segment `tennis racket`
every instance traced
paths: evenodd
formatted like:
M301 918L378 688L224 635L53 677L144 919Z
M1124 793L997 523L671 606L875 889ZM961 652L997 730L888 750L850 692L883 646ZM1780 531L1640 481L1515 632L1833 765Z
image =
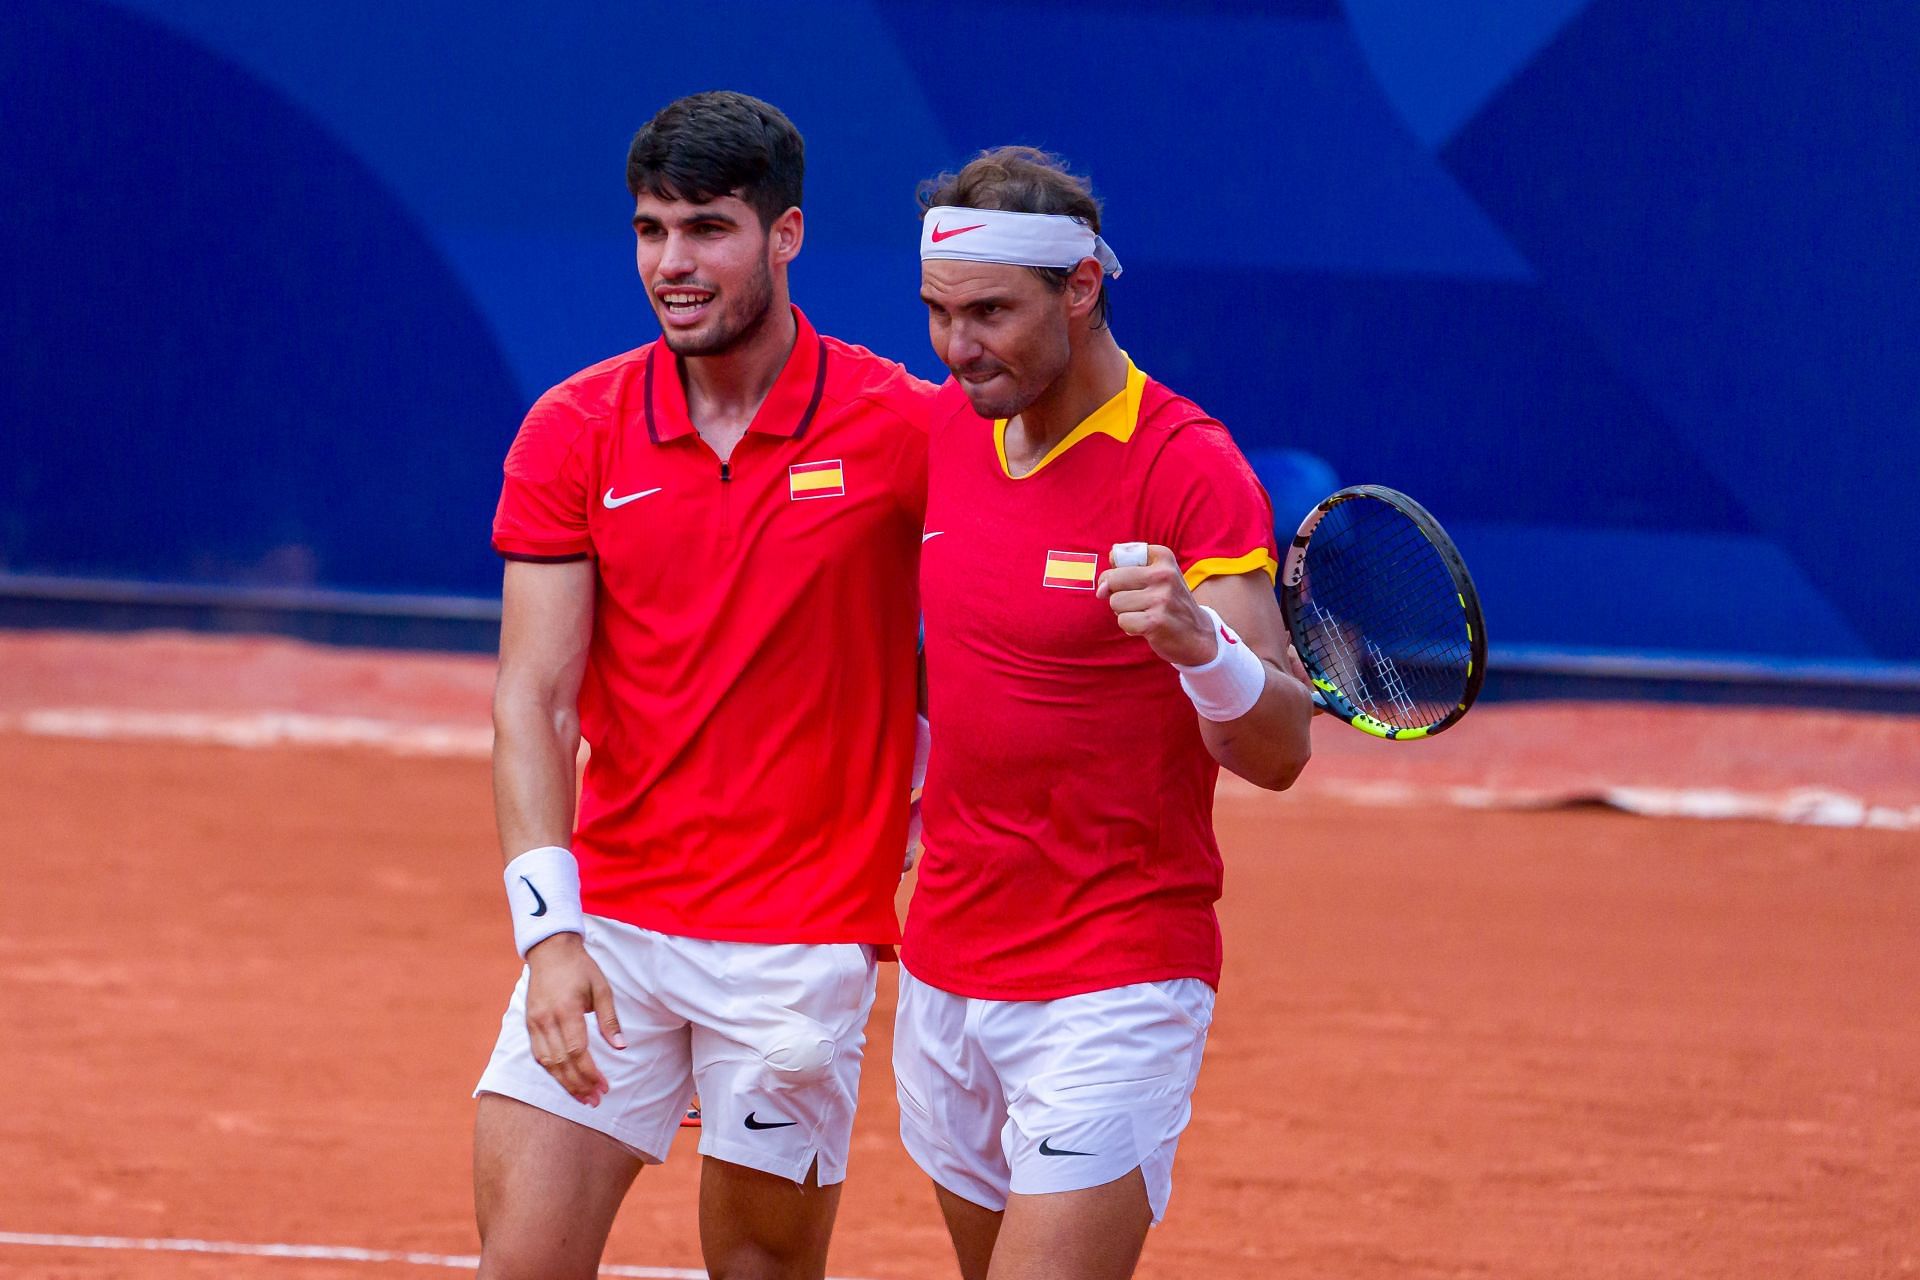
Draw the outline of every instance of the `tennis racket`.
M1281 605L1292 641L1312 681L1316 703L1356 728L1383 739L1405 740L1431 736L1455 724L1477 699L1486 671L1486 637L1478 595L1457 548L1432 515L1406 495L1382 486L1364 485L1341 489L1321 502L1306 517L1293 540L1280 575Z

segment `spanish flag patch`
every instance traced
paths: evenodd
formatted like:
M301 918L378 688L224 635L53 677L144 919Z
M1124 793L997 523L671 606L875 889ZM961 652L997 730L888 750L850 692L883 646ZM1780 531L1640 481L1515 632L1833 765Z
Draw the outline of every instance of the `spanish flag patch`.
M1043 584L1047 587L1082 590L1094 590L1098 554L1049 550L1046 555Z
M844 469L842 459L796 464L789 467L790 500L798 500L837 497L845 495Z

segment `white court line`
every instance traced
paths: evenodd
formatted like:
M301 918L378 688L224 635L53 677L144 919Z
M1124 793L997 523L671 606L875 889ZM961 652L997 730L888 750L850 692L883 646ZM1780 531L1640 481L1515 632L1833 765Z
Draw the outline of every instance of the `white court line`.
M100 740L160 740L256 749L283 745L374 748L399 754L485 759L491 750L492 729L485 725L414 724L376 719L278 711L226 714L129 710L106 708L41 708L0 718L0 727L35 735Z
M379 1250L345 1246L281 1244L256 1244L176 1238L141 1238L0 1232L0 1245L129 1251L168 1252L398 1264L473 1270L480 1264L478 1255L452 1255L424 1252ZM608 1264L599 1269L602 1276L637 1277L646 1280L708 1280L706 1270Z
M83 708L40 708L0 717L0 729L44 736L98 740L172 741L255 749L289 746L368 748L403 755L485 759L491 751L492 730L484 725L426 724L281 711L224 714ZM1775 793L1753 793L1714 788L1667 788L1600 784L1571 797L1566 792L1468 786L1420 786L1396 780L1318 779L1309 774L1305 790L1354 804L1373 806L1441 805L1479 809L1540 809L1582 800L1649 817L1759 820L1786 824L1920 831L1920 807L1880 806L1846 793L1810 787ZM1228 789L1237 783L1223 774Z
M1779 793L1750 793L1718 788L1669 788L1626 786L1598 786L1589 791L1576 793L1467 786L1419 787L1395 781L1364 782L1333 779L1316 785L1319 793L1354 804L1381 807L1442 805L1474 809L1549 809L1583 801L1646 817L1706 820L1750 820L1796 825L1920 832L1920 807L1875 806L1854 795L1817 788L1798 788Z

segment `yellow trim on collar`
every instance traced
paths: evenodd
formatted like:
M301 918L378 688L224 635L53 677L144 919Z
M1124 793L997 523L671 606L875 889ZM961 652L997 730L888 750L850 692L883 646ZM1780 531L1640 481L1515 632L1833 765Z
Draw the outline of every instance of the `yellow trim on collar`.
M1083 420L1030 470L1022 476L1013 476L1008 463L1005 445L1006 418L994 421L994 441L997 457L1004 476L1014 480L1024 480L1037 474L1073 446L1094 434L1105 434L1123 443L1128 442L1137 425L1141 401L1147 378L1128 357L1128 373L1125 387Z
M1202 559L1184 571L1185 582L1190 591L1212 576L1231 576L1250 572L1259 569L1265 570L1271 579L1277 581L1278 563L1270 551L1262 546L1239 557Z

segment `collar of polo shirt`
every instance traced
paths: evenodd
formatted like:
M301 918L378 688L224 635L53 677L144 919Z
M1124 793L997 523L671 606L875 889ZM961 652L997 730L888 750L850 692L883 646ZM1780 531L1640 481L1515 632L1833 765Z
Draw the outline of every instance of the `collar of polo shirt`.
M793 438L803 437L817 410L825 387L828 357L825 342L797 306L792 308L796 324L796 340L784 366L748 428L757 433ZM682 438L694 432L678 358L662 341L647 363L644 379L644 416L650 439L657 444Z

